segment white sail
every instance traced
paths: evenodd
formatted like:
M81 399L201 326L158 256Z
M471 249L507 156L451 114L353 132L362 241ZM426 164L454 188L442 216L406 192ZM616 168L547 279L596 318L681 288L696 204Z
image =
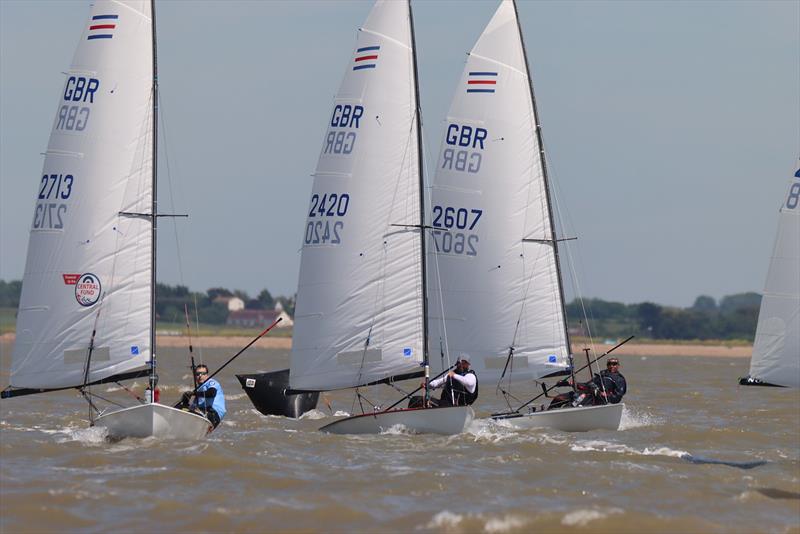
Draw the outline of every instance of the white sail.
M798 170L790 184L784 201L780 209L777 234L770 263L760 310L750 369L750 377L771 384L796 388L800 388L800 206L800 170Z
M470 353L472 366L483 381L497 381L505 367L510 348L514 348L509 370L516 381L537 378L566 368L568 350L558 270L555 257L550 213L527 67L513 2L503 1L469 55L449 111L431 194L433 238L429 243L428 280L430 291L430 363L438 364L439 344L447 338L449 354ZM523 242L523 238L541 242Z
M326 390L351 387L418 370L423 357L423 298L421 266L420 206L415 77L408 1L377 1L358 34L357 43L332 107L315 175L304 231L289 382L294 389Z
M151 258L151 224L148 217L122 216L120 212L150 214L152 195L152 43L150 0L95 1L59 95L57 110L39 183L31 228L17 324L10 381L13 387L46 388L70 387L84 383L85 367L93 329L96 333L88 377L89 382L145 366L150 358Z

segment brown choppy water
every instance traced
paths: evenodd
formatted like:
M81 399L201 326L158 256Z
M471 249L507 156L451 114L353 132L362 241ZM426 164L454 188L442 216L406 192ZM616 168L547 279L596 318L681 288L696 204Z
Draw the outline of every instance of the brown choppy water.
M621 431L574 434L540 430L518 431L480 418L465 434L449 437L405 434L400 430L376 436L333 436L316 431L332 418L325 404L300 420L263 416L254 409L232 374L286 367L287 351L252 349L220 374L230 412L223 423L207 440L190 443L135 440L107 443L100 429L87 428L87 405L75 392L60 392L3 400L0 404L0 531L81 531L85 532L200 531L518 532L578 530L609 532L800 532L800 392L785 389L737 387L736 379L747 371L747 359L684 357L624 357L623 366L630 388ZM176 400L189 381L185 350L165 349L159 354L163 401ZM476 410L479 417L504 407L491 384L482 383ZM352 392L329 393L334 411L352 412ZM215 349L203 354L213 369L236 351ZM384 386L366 394L381 403L398 397L391 388ZM3 385L7 384L10 345L0 345ZM127 394L115 386L101 386L97 393L120 400Z

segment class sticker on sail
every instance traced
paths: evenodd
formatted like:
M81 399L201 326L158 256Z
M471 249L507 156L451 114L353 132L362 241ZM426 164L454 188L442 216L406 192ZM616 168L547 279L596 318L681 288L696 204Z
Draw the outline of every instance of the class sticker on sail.
M99 300L101 293L101 286L100 279L95 275L91 273L86 273L81 275L75 285L75 297L78 303L82 306L89 307L93 305Z
M498 72L489 72L479 71L477 72L469 72L467 79L467 93L495 93L495 89L497 82Z
M369 46L356 49L356 56L354 60L355 64L352 70L355 71L366 69L372 69L376 68L379 55L380 46L376 45L377 46Z
M102 14L93 16L89 27L89 31L86 40L109 39L113 38L119 16L115 14Z

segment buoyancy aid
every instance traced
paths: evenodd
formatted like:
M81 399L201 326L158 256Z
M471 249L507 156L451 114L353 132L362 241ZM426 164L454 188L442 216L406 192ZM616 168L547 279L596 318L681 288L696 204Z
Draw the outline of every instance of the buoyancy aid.
M440 405L447 405L460 406L473 404L478 397L478 381L477 376L473 370L455 372L463 377L467 374L471 374L475 376L476 384L474 392L470 393L464 385L460 382L451 378L447 379L441 396Z
M215 379L209 379L198 388L197 405L202 411L208 405L215 410L221 419L226 415L226 409L225 400L221 385ZM216 389L216 395L211 399L207 399L201 394L211 388Z

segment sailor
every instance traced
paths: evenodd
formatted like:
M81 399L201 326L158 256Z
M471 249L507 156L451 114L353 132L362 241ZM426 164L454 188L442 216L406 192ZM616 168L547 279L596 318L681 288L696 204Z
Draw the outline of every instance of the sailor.
M619 370L620 364L618 358L611 356L607 362L607 369L595 375L591 381L578 384L576 388L577 392L573 391L555 396L547 409L560 408L566 406L585 406L609 404L616 404L620 403L627 390L626 380ZM572 386L572 381L562 380L555 385L559 387Z
M625 378L619 371L620 364L618 358L614 357L610 357L607 362L607 369L602 371L594 376L592 382L599 387L598 395L605 399L606 403L615 404L620 403L627 390L627 386Z
M469 355L463 352L457 361L455 369L450 371L445 375L437 379L430 381L428 385L430 389L436 389L443 386L443 390L437 406L459 406L470 405L474 403L478 396L478 381L476 373L470 369Z
M209 420L215 428L219 425L226 412L224 393L220 384L212 378L208 378L208 366L201 364L195 368L195 379L198 386L194 392L185 392L182 397L181 406L188 406L190 410L203 413ZM194 395L195 399L189 406L189 399Z

